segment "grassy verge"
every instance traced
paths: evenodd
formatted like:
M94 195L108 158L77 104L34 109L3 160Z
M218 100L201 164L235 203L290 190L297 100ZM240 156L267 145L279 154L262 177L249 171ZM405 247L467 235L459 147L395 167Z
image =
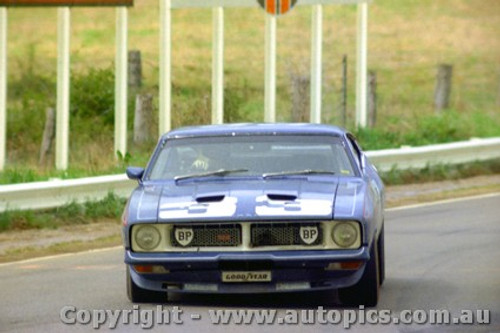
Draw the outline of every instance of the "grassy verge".
M500 184L493 184L489 185L481 185L442 191L432 191L425 193L418 194L406 197L403 196L386 200L386 208L393 208L407 205L411 205L430 202L474 196L493 193L500 193Z
M91 201L80 204L75 202L53 209L36 211L32 211L8 210L0 213L0 231L50 228L54 229L63 226L81 224L89 224L104 219L111 219L119 222L126 200L111 193L104 199L97 201Z
M386 185L396 185L421 183L446 180L455 180L482 175L491 175L500 174L500 159L497 159L489 161L454 165L445 165L427 166L426 168L419 170L393 170L380 174Z
M121 238L120 234L110 236L102 237L86 241L76 241L55 243L46 247L33 247L31 246L19 248L12 250L8 250L4 253L0 255L0 263L6 262L17 261L27 259L47 256L67 253L71 253L109 247L113 246L117 246L121 244Z

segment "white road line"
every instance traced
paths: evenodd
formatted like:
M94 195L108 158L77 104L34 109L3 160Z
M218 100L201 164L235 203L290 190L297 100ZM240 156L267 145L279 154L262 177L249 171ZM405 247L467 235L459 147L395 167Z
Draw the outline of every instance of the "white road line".
M483 195L464 197L460 198L437 201L412 205L410 205L385 209L386 212L398 211L400 210L420 208L424 207L458 202L463 201L484 199L493 197L500 196L500 193L492 193ZM30 263L59 258L69 256L85 254L90 253L96 253L120 249L123 246L119 245L121 246L117 246L99 249L89 250L80 252L60 254L51 256L41 257L5 263L0 263L0 268L9 266L14 265Z
M77 252L67 253L49 256L40 257L34 258L18 261L4 263L0 263L0 268L16 264L22 264L33 263L47 260L60 258L69 256L86 254L91 253L98 253L103 252L120 249L123 248L120 244L119 246L109 247L105 248L88 250Z

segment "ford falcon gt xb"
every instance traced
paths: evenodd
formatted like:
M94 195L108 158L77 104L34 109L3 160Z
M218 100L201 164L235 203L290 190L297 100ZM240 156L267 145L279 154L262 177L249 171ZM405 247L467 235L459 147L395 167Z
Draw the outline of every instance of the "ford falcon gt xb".
M123 214L123 231L128 297L133 302L167 302L168 293L274 293L334 289L338 289L338 298L343 304L373 306L377 304L380 287L384 279L384 188L375 168L369 161L352 135L343 129L327 125L309 124L232 124L181 128L170 132L161 137L146 168L130 167L126 171L129 178L137 181L138 185L129 198Z

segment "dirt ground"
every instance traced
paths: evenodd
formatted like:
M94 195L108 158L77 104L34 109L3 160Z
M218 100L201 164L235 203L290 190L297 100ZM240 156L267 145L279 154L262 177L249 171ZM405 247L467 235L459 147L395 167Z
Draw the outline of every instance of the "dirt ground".
M116 246L120 244L121 225L117 222L108 220L90 224L69 226L53 230L49 229L10 231L0 233L0 253L1 261L8 261L9 254L21 252L27 253L22 257L37 256L38 251L61 243L82 242L93 242L92 248L99 247L97 240L104 238L115 237ZM406 185L388 186L386 190L386 204L387 208L466 196L488 193L500 193L500 174L491 176L481 176L458 180ZM109 241L105 244L109 246Z
M489 193L500 193L500 174L497 175L479 176L457 180L442 181L416 184L389 186L386 189L386 207L388 208L425 202L441 200L467 196L471 196Z

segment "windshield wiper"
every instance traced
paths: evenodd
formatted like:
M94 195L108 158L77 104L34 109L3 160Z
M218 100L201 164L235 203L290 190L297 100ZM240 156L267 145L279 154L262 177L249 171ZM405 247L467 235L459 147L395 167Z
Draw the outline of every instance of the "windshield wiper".
M334 175L335 173L336 172L325 170L317 170L305 169L307 170L290 171L286 171L270 173L266 173L261 176L265 179L276 177L279 177L292 175L306 175L323 174Z
M215 176L225 176L232 173L246 172L249 170L247 169L232 169L228 170L224 169L219 169L219 170L201 173L185 175L178 176L174 177L175 182L182 180L196 178L201 178Z

